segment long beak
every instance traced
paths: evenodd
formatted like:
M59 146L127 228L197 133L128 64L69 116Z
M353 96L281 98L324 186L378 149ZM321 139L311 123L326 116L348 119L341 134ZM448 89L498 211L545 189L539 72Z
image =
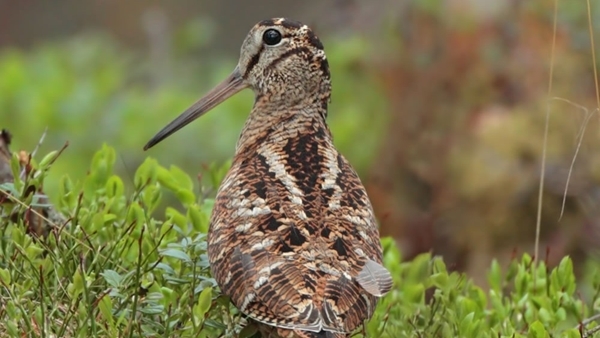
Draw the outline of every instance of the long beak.
M215 87L209 92L160 131L144 146L144 150L147 150L191 122L204 114L236 93L247 87L243 79L237 66L232 73L222 82Z

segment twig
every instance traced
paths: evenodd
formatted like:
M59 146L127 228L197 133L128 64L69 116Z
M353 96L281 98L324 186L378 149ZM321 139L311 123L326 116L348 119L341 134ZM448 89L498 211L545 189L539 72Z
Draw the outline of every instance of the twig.
M581 105L575 103L567 99L562 98L558 97L554 97L550 99L565 102L572 105L577 108L582 109L585 113L585 119L577 135L578 140L576 150L571 162L565 185L565 189L563 195L561 210L560 215L558 220L560 221L563 217L566 203L566 199L569 185L572 174L573 168L581 146L587 125L589 124L589 121L593 115L587 108ZM599 112L599 110L595 108L594 112Z
M593 336L593 334L600 331L600 326L598 326L591 329L583 334L582 337L583 338L589 338Z
M599 313L592 316L581 321L582 322L578 324L576 328L578 327L585 326L589 324L595 320L598 319L600 319L600 313Z
M547 144L549 124L550 108L550 102L548 102L546 108L546 114L544 136L543 143L541 168L539 184L536 224L536 232L534 250L534 262L537 262L539 258L539 245L541 229L541 221L543 201L544 182L545 178L546 160ZM548 97L550 97L552 90L555 57L557 26L558 0L554 0L554 13L553 30L552 47L550 65L550 69L548 91ZM536 284L537 274L534 274L534 285Z
M55 162L69 145L69 143L67 140L65 143L48 164L51 165Z

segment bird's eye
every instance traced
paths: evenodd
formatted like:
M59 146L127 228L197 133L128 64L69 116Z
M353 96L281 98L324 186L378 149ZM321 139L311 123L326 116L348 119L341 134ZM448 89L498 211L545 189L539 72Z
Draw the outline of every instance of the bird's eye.
M267 29L263 34L263 40L266 45L272 46L276 45L281 41L282 37L280 32L274 29Z

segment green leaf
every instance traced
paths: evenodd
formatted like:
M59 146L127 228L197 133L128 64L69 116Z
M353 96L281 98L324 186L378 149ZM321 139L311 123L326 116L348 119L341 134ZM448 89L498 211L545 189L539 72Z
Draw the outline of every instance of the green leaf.
M15 244L21 247L25 246L25 236L23 230L19 227L12 227L11 235L11 239L14 243Z
M161 287L160 290L164 300L164 305L167 306L175 301L174 300L175 293L173 289L166 287Z
M502 287L503 280L502 279L502 274L500 266L497 260L495 258L492 262L491 267L488 273L487 278L489 285L491 289L497 291L495 292L500 292Z
M0 184L0 190L1 190L14 196L20 195L19 191L17 191L15 187L13 182L7 182Z
M464 316L460 323L460 332L465 333L470 332L473 330L471 328L473 324L474 315L473 311L465 316Z
M83 286L84 280L84 279L79 270L77 270L74 275L72 283L69 284L68 289L69 294L73 300L74 299L77 298L84 290L84 284Z
M215 201L216 200L207 198L208 199L204 199L202 204L200 205L200 209L202 213L208 216L211 215L213 209L214 207Z
M172 248L168 248L160 251L161 255L175 258L185 262L191 262L191 258L184 252L180 250Z
M113 306L112 301L109 295L104 295L98 303L98 307L101 314L103 318L103 323L108 324L109 328L109 333L111 333L111 336L117 336L116 330L116 326L112 312Z
M8 322L6 323L7 327L7 331L11 337L16 337L20 336L20 332L17 326L16 322Z
M55 159L58 154L58 151L51 151L51 152L44 156L40 162L39 164L39 168L42 170L46 169L47 165L48 167L51 161L55 160Z
M11 171L13 178L13 183L15 187L16 190L19 191L22 189L23 183L21 179L21 167L19 158L17 153L15 151L12 155L12 158L10 163L11 167Z
M581 335L578 329L572 328L573 329L569 329L561 333L561 337L564 338L581 338Z
M142 193L142 200L145 207L149 213L155 210L159 204L161 200L162 193L159 184L152 184L146 186Z
M171 177L177 182L177 186L181 189L192 191L193 189L193 183L191 179L188 174L187 174L182 170L176 166L171 166L170 169Z
M527 338L548 338L550 337L544 326L541 322L537 321L535 321L530 325Z
M441 273L436 273L434 274L430 277L433 284L433 285L441 288L445 288L448 284L448 275L445 271Z
M547 323L547 324L552 322L552 316L549 311L545 308L540 308L542 309L539 309L538 315L542 323Z
M195 195L190 190L182 189L178 189L175 193L177 197L182 203L183 205L187 206L191 205L195 203L196 199Z
M196 317L203 320L206 314L211 307L212 299L212 287L208 287L203 289L198 298L197 304L194 307L193 311Z
M202 233L207 233L208 229L209 221L207 215L200 211L198 205L193 204L189 206L187 213L187 217L188 217L195 231Z
M116 155L114 149L110 147L103 143L102 149L93 155L91 169L91 178L96 187L104 187L109 177L112 173L112 169L115 163Z
M576 288L575 282L575 278L573 270L573 264L571 259L567 256L562 259L558 266L556 270L555 269L558 279L560 288L564 291L570 294L574 292Z
M140 284L142 288L148 289L154 284L155 280L155 275L150 272L148 272L143 275L140 281Z
M103 222L105 225L113 222L117 220L117 215L113 214L104 214L103 217Z
M141 309L140 308L140 312L146 315L158 315L164 313L165 310L164 307L163 307L159 305L156 305L152 306L147 306Z
M561 322L565 321L567 318L567 314L566 310L562 307L561 307L556 310L556 314L555 314L558 321Z
M187 218L178 211L176 209L169 207L168 206L165 212L168 219L170 220L181 229L185 232L187 231Z
M157 170L157 179L160 184L169 190L175 192L179 190L180 188L177 181L173 178L172 173L166 169L162 167L158 167Z
M0 268L0 282L5 285L9 285L11 282L11 277L10 272L6 269Z
M118 288L120 285L121 281L123 277L116 272L116 271L109 269L105 270L100 274L103 276L107 283L113 287Z
M36 244L33 244L26 247L25 251L28 258L28 259L33 260L37 258L45 252L45 249Z
M146 219L144 211L142 207L136 202L132 202L129 209L126 220L127 224L142 224L146 222Z
M118 176L112 175L108 180L106 184L106 193L107 197L119 197L123 195L124 191L124 186L122 181Z
M158 164L155 159L150 158L146 158L144 162L138 167L134 176L134 184L137 190L139 190L157 180L157 174Z
M68 176L65 175L61 177L59 187L59 206L60 206L69 210L75 207L75 196L73 184L71 180Z
M423 284L409 284L411 285L406 285L404 288L405 296L407 300L408 301L412 303L422 304L424 302L424 298L425 294L424 291L425 289Z

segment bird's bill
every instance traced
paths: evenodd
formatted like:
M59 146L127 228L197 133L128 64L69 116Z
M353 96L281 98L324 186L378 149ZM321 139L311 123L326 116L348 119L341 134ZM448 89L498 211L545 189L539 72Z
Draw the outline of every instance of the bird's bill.
M161 130L144 146L144 150L147 150L191 122L204 114L238 92L247 87L237 66L232 73L222 82L216 86L203 97L186 110Z

